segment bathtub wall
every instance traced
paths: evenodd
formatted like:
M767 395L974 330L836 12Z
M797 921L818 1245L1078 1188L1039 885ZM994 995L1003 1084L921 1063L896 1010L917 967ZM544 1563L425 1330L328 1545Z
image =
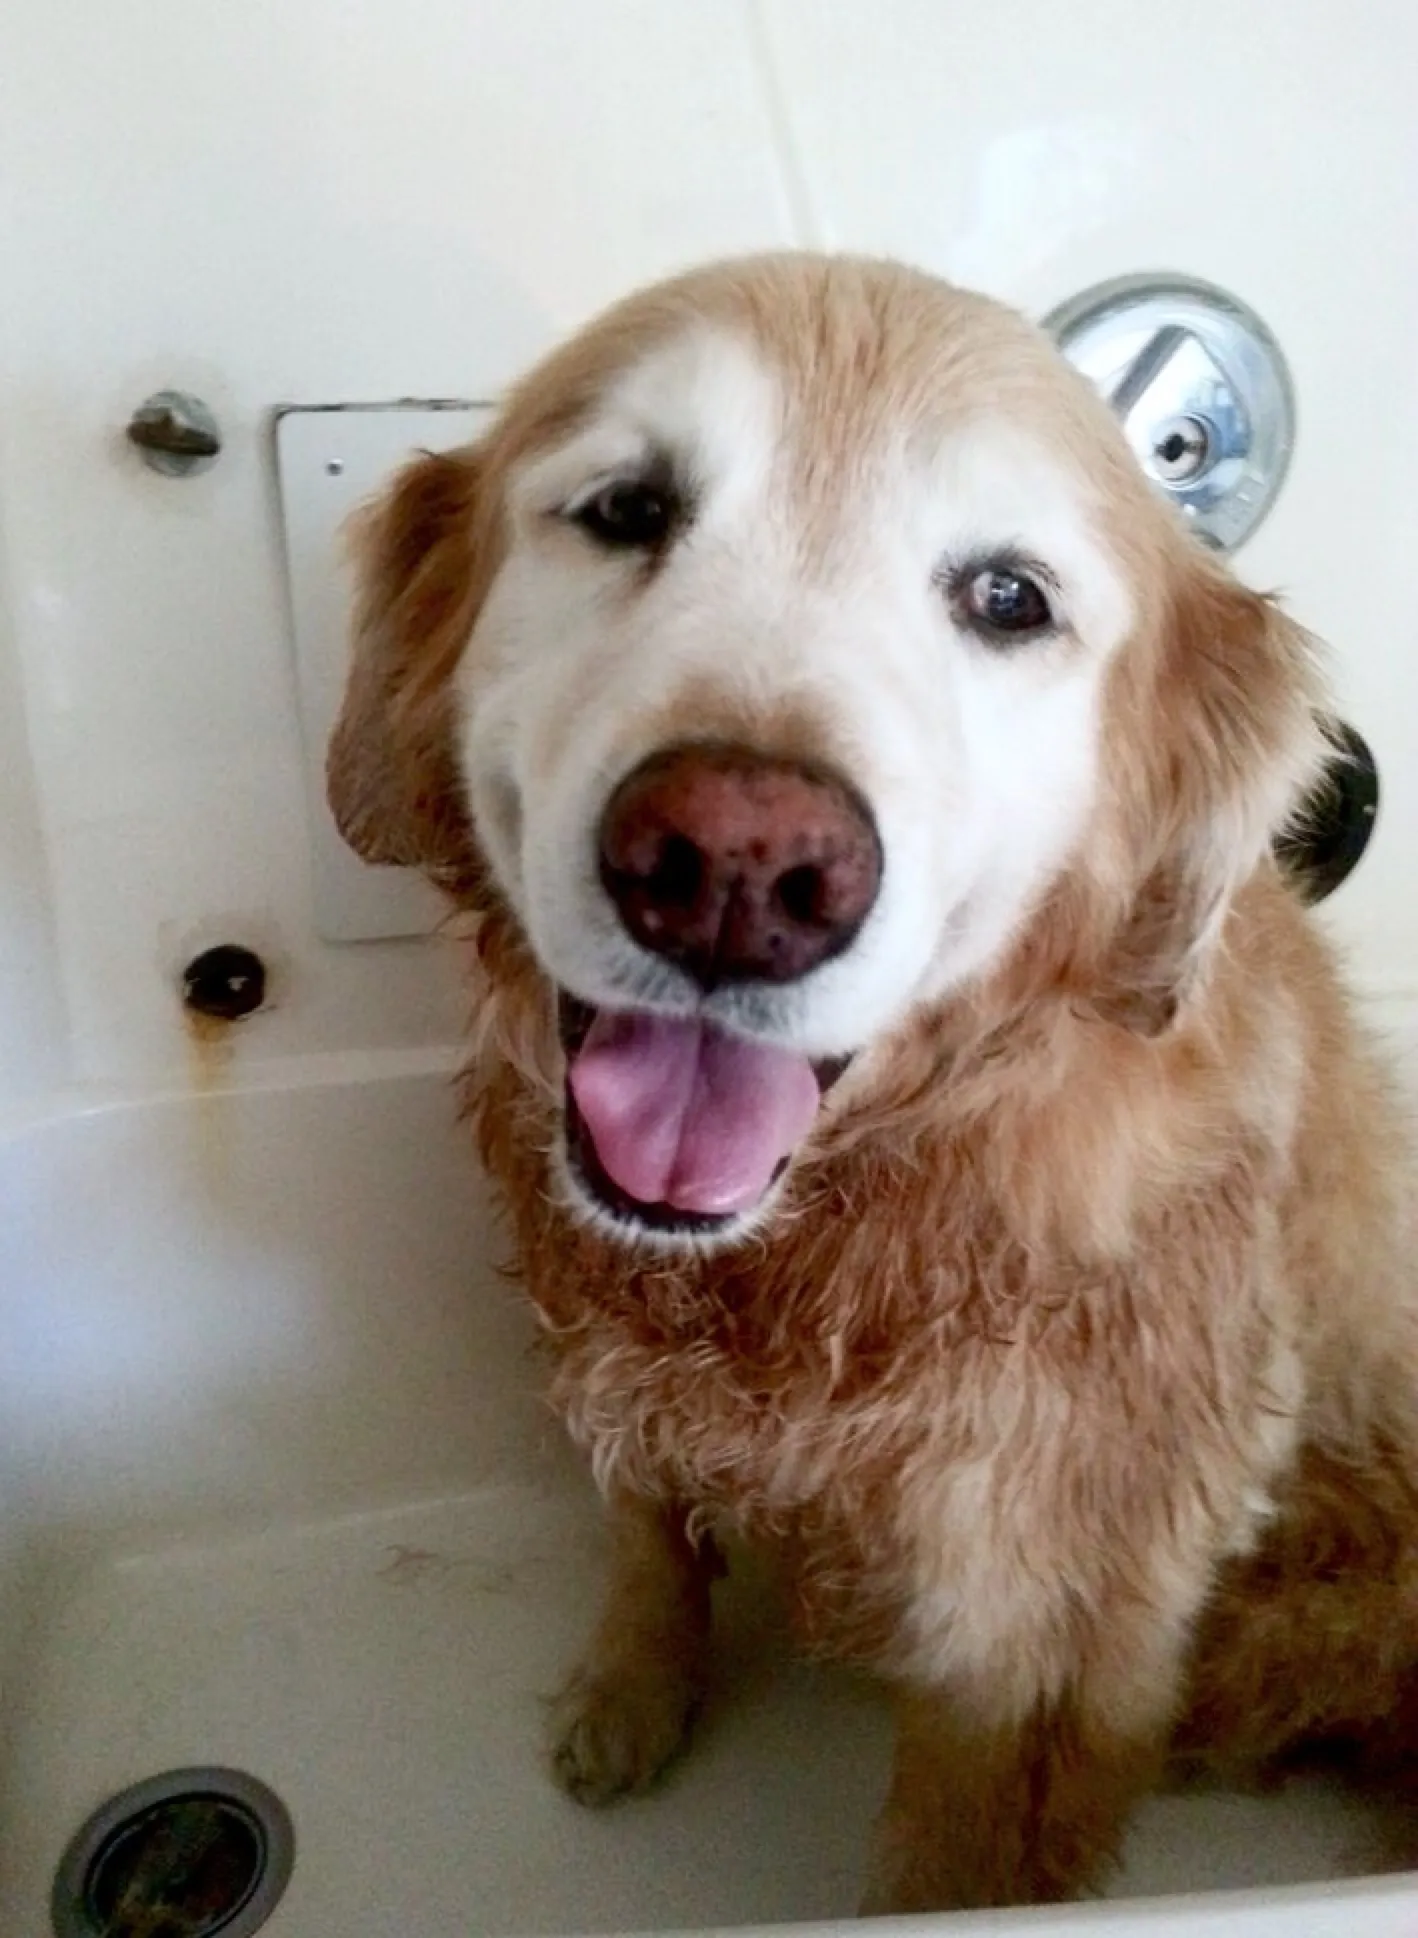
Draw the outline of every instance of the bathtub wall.
M1375 745L1389 790L1380 839L1334 911L1368 985L1401 1000L1418 992L1418 915L1409 850L1418 831L1417 523L1418 259L1405 244L1418 174L1409 92L1418 22L1397 0L1372 0L1361 21L1337 0L1199 0L1187 9L1129 0L999 0L978 9L918 0L721 0L716 4L361 0L111 0L98 30L88 0L12 0L0 22L0 520L13 623L0 631L0 1083L12 1093L67 1081L138 1089L188 1083L194 1064L173 991L178 970L200 942L253 940L276 969L274 1007L238 1034L238 1062L438 1045L457 1029L457 995L439 950L408 941L336 946L317 939L271 447L278 404L493 394L558 333L634 281L713 252L801 241L900 253L1040 311L1102 276L1165 266L1221 280L1262 310L1292 359L1302 413L1298 460L1277 512L1240 562L1330 637L1343 706ZM225 449L205 477L176 483L145 471L121 433L143 396L167 385L197 391L216 412Z

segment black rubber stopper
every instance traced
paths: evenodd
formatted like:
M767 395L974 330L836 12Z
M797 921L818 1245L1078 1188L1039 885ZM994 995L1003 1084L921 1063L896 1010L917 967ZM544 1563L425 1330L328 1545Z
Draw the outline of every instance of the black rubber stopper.
M183 975L183 1002L188 1009L204 1016L227 1021L239 1020L260 1008L265 999L267 978L265 966L255 953L241 944L221 944L203 951L188 964Z
M1275 842L1275 854L1309 904L1318 903L1334 892L1358 864L1374 831L1380 796L1379 776L1373 753L1358 731L1344 722L1330 721L1325 724L1334 748L1321 779L1306 800L1293 828Z

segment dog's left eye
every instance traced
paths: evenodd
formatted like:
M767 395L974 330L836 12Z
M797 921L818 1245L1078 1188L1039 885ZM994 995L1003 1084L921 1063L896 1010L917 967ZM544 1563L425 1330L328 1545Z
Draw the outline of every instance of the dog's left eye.
M607 484L572 514L574 521L596 541L607 548L654 550L666 542L679 509L671 490L647 480L621 480Z
M1013 564L1002 564L973 568L960 576L955 589L955 603L965 623L986 638L1020 639L1052 630L1057 622L1049 598L1034 576Z

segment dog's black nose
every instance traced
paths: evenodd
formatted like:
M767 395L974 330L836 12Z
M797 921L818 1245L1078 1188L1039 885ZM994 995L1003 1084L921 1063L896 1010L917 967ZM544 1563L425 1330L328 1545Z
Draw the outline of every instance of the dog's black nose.
M848 783L827 771L719 744L682 746L654 754L623 780L607 804L600 831L601 878L627 930L640 945L674 962L707 989L728 981L791 982L847 948L878 897L882 866L880 843L871 813Z

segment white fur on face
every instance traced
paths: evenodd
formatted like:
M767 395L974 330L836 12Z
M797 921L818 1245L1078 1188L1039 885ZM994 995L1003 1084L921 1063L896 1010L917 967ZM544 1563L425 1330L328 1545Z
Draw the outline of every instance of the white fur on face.
M861 1049L925 998L946 992L988 967L1070 854L1095 802L1102 674L1132 621L1128 586L1096 530L1087 479L1026 425L943 398L939 427L863 421L827 506L801 485L812 424L747 339L702 327L632 367L568 441L514 473L509 489L510 542L460 670L462 758L474 813L491 862L545 969L563 987L595 1006L705 1012L720 1022L823 1058ZM616 784L657 747L661 721L684 694L723 694L737 717L798 704L827 734L821 751L873 808L885 858L880 898L852 947L793 986L700 993L674 968L638 948L625 933L598 879L596 831ZM563 514L654 456L665 460L694 505L689 523L651 573L638 555L603 551ZM958 623L943 582L955 566L1006 554L1037 562L1050 578L1059 634L1004 646L987 643Z

